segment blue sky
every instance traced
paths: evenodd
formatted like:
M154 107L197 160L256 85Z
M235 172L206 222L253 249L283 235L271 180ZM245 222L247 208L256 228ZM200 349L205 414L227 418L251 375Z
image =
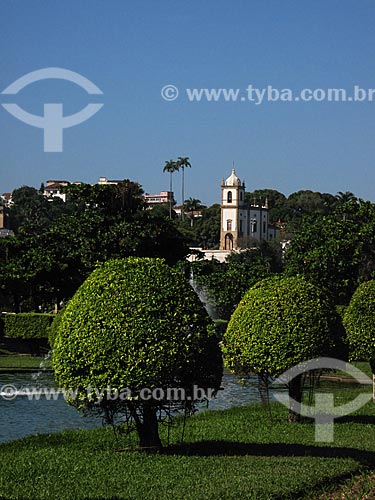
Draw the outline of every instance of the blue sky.
M149 194L168 188L169 177L161 171L166 159L189 155L193 167L186 172L186 197L192 196L210 204L220 201L220 180L229 175L233 160L238 175L246 180L247 189L274 188L287 194L302 189L318 190L323 192L352 191L358 196L375 201L375 177L374 102L265 102L258 106L250 102L189 102L185 88L245 88L250 84L256 87L290 88L294 91L307 88L375 88L375 3L371 0L326 0L304 1L248 0L164 1L147 0L136 2L125 0L2 0L0 23L2 54L0 61L0 91L25 74L42 68L59 67L80 73L103 90L103 96L90 96L78 86L62 80L44 80L28 86L15 96L0 95L0 103L15 102L29 112L42 115L44 103L63 102L65 115L76 113L90 102L103 102L104 106L94 117L82 124L64 131L64 150L60 153L43 152L43 131L17 120L0 107L0 192L9 191L24 184L37 186L46 179L63 179L96 182L99 176L137 180ZM170 103L162 99L160 90L167 83L177 86L181 94ZM180 202L180 174L174 176L175 191Z

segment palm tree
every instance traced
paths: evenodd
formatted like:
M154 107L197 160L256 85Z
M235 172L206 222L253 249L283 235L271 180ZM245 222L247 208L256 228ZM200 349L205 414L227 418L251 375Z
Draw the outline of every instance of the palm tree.
M181 218L185 217L184 216L184 171L185 167L191 167L191 165L189 161L189 157L178 157L177 163L178 167L182 169L182 199Z
M355 195L351 192L348 191L344 192L339 191L335 197L336 198L338 203L341 204L343 204L347 202L356 201L357 199Z
M335 197L336 199L336 203L334 204L341 206L347 204L345 203L353 202L357 202L357 198L356 197L353 193L348 191L344 192L339 191ZM346 221L347 214L345 210L344 209L344 213L342 215L342 220Z
M203 205L202 204L201 200L190 197L190 198L184 201L184 207L188 213L189 212L199 211L207 207Z
M169 214L170 220L172 217L172 203L173 193L172 195L173 189L172 180L172 176L174 172L179 170L179 166L177 162L173 160L170 160L165 162L165 166L163 168L163 172L169 172L170 176L170 189L169 210Z
M197 213L204 209L208 207L202 204L201 200L190 197L190 198L184 201L184 208L189 215L191 220L191 226L193 226L194 222L194 216L199 214Z

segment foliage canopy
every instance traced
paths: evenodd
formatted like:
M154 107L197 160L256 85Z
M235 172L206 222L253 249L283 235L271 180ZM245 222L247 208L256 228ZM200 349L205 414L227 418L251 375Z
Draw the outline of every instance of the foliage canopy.
M98 409L108 416L109 412L123 412L134 421L141 440L141 445L158 445L158 436L147 434L151 427L155 428L156 411L169 406L169 402L164 399L143 401L141 397L142 388L155 389L182 388L192 398L194 387L218 389L221 381L222 367L221 355L213 324L197 296L182 275L170 267L161 259L128 257L130 258L109 261L99 267L90 275L67 305L58 327L54 344L53 365L57 381L62 387L77 389L77 397L70 403L81 409ZM120 392L125 389L131 390L131 399L112 401L106 397L101 401L87 395L88 386L100 389L109 387ZM188 406L193 407L195 401L191 400Z
M345 311L344 318L344 324L349 345L350 360L366 360L370 361L373 372L375 367L375 281L371 280L363 283L359 286L353 295L349 304Z
M271 376L277 376L301 362L320 356L332 354L339 344L337 336L338 318L330 301L319 288L299 277L284 278L272 277L259 282L246 293L232 316L223 340L225 357L231 370L240 373L255 373Z

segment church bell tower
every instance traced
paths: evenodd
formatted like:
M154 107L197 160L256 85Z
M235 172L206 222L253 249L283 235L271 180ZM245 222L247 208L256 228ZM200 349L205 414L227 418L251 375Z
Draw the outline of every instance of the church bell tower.
M240 180L237 176L233 167L232 169L232 173L225 181L223 180L221 186L221 223L220 246L220 250L230 250L238 248L238 241L243 235L246 222L245 207L245 183Z

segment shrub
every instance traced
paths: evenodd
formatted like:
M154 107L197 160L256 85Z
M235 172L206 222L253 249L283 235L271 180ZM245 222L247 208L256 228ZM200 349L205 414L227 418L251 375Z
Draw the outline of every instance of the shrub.
M278 277L264 280L258 283L246 293L231 318L223 340L223 349L226 362L232 371L245 374L256 373L266 377L275 377L301 362L320 356L331 355L340 344L338 336L339 321L336 312L329 300L320 289L299 277L283 278ZM299 402L302 395L301 380L296 379L295 384L289 383L289 395ZM290 418L297 420L297 416L291 413Z
M99 411L109 422L114 423L112 416L122 412L135 425L142 447L160 447L157 419L163 416L162 410L169 412L172 401L152 399L146 401L140 397L143 388L154 389L183 388L191 398L194 386L218 390L222 374L222 359L214 326L198 297L181 274L171 268L162 259L132 258L108 261L93 272L68 303L58 328L54 343L53 362L56 379L60 386L75 389L78 395L69 402L80 409ZM121 392L125 389L131 390L132 399L112 400L107 394L100 398L86 392L90 386L101 390L108 387ZM194 400L180 403L184 409L194 409ZM178 400L172 409L180 408Z
M65 309L63 309L57 314L55 314L52 322L48 330L48 339L50 347L53 349L55 337L56 337L59 326L63 316L64 312Z
M347 306L345 305L336 305L335 308L338 315L341 319L343 322L343 320Z
M363 283L358 287L353 295L344 315L344 325L349 345L350 360L360 360L370 361L371 367L374 374L375 372L375 281L371 280Z
M8 314L4 315L4 332L7 337L25 339L48 338L48 331L54 317L54 314L34 313L19 313L17 314Z

